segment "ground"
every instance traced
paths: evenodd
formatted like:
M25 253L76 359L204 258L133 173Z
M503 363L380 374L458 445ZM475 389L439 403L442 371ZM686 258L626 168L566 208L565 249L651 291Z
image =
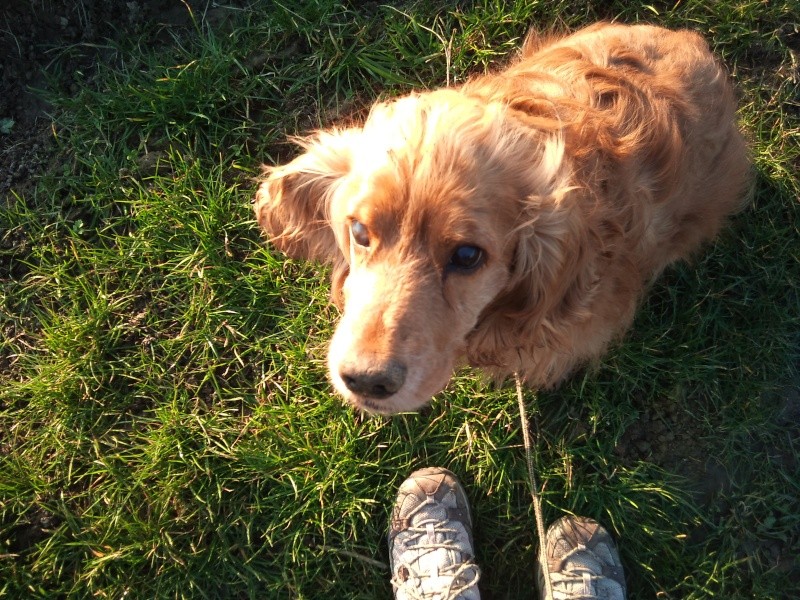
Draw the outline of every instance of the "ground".
M181 3L167 0L82 0L78 2L7 0L0 12L0 199L12 190L23 195L32 190L37 176L45 171L57 157L49 106L37 89L55 86L70 93L77 90L79 83L92 81L94 65L108 57L108 41L136 33L155 20L178 27L189 25L187 12ZM698 494L709 502L730 483L727 465L710 464L705 460L706 452L692 416L675 405L664 403L641 412L639 418L631 424L617 446L619 456L632 462L641 459L649 460L693 480ZM782 408L777 414L794 440L800 437L800 405L797 390L790 386L781 395ZM29 530L21 533L21 545L27 547L41 539L41 532L48 529L47 514L42 514L42 522L32 522ZM791 452L776 447L770 452L777 460L796 461ZM782 561L780 544L766 541L775 545L776 560ZM796 470L799 465L793 464L788 470Z
M0 137L0 196L12 189L21 193L35 182L35 177L46 169L55 152L49 107L36 90L54 84L64 90L76 91L79 79L87 80L92 77L93 65L104 58L108 41L139 32L146 25L155 21L177 27L189 25L188 13L181 3L164 0L82 0L79 4L46 0L32 7L28 0L12 0L2 16L4 26L0 32L0 119L8 131ZM663 404L652 412L645 412L627 431L618 448L619 455L633 459L649 458L667 468L695 477L704 493L725 485L724 470L715 465L707 466L703 462L704 449L699 446L694 430L696 426L687 414ZM797 395L794 391L786 401L786 419L800 421ZM79 47L81 51L67 52L69 47Z

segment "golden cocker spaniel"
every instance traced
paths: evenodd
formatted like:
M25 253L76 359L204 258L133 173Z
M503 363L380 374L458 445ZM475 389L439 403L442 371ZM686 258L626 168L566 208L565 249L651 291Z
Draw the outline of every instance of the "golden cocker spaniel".
M318 132L300 142L304 152L287 165L269 168L255 199L256 218L275 246L290 256L333 263L333 299L344 310L329 348L329 373L334 386L349 401L362 409L386 414L418 409L446 385L458 365L468 363L499 379L516 372L532 387L551 387L602 352L629 327L644 289L668 264L689 255L718 232L726 217L742 207L752 180L749 154L736 123L736 104L728 75L698 34L643 25L630 26L603 23L564 37L541 38L530 34L517 60L503 71L476 78L460 86L413 94L375 105L363 124Z

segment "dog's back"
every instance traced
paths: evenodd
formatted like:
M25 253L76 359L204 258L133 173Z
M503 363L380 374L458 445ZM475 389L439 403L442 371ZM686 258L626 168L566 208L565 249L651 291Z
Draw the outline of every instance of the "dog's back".
M574 282L548 314L531 321L543 323L530 333L529 355L517 367L533 385L552 385L570 373L574 366L600 354L630 326L638 300L649 282L671 263L689 256L717 234L727 217L743 207L753 174L745 141L737 127L735 95L727 74L698 34L688 31L674 31L643 25L598 24L564 38L529 36L517 62L504 71L466 83L464 92L491 102L506 102L511 118L544 135L564 137L564 161L570 167L576 190L560 202L568 203L572 230L583 232L564 245L564 251L586 257L581 267L561 276ZM523 351L504 352L501 320L497 319L474 335L475 347L486 354L472 353L473 363L512 364Z
M672 137L680 137L675 151L652 149L636 162L652 163L652 181L642 181L643 189L651 189L654 201L649 242L660 249L672 249L663 255L663 265L653 265L656 272L671 262L695 250L700 243L715 236L728 216L740 210L748 198L747 192L752 180L751 162L745 141L737 126L735 96L727 71L712 54L705 40L698 34L689 30L673 31L647 25L630 26L599 24L576 34L570 46L584 55L584 59L611 73L618 72L639 89L637 95L642 103L641 110L633 113L641 123L629 125L632 130L641 129L645 136L653 130L652 125L660 120L672 120L677 128ZM559 42L555 42L548 50L559 52ZM548 49L543 48L541 54L546 62ZM652 141L644 139L643 146L652 147Z
M715 59L703 37L689 30L673 31L647 25L630 26L600 23L566 37L541 36L532 32L523 47L519 60L498 78L488 78L492 86L515 86L519 90L509 106L534 117L555 119L566 136L567 151L583 181L596 183L596 189L608 189L612 195L605 199L632 213L629 221L647 229L627 232L641 239L643 255L653 257L653 264L642 265L643 275L656 276L666 265L693 252L702 242L715 237L727 217L744 207L752 177L749 153L744 139L737 127L735 94L725 68ZM486 81L478 80L466 87L480 90ZM494 92L511 98L506 88Z

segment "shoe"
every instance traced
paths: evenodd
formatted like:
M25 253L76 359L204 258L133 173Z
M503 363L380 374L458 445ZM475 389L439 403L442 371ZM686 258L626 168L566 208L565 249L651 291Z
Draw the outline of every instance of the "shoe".
M537 573L540 593L543 600L586 600L592 599L613 600L624 600L626 596L626 587L623 569L619 554L612 538L608 531L592 519L580 517L565 516L550 526L546 535L545 546L549 575L552 588L552 596L548 595L544 573L541 565L537 559Z
M393 509L388 540L393 587L396 600L480 600L478 587L479 569L474 560L471 517L466 494L453 472L440 468L426 468L413 472L399 488L397 500Z

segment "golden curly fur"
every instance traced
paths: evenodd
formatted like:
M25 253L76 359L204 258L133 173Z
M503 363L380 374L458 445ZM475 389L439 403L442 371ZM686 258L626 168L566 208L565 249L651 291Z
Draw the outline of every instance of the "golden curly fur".
M387 413L418 409L446 385L456 367L466 362L499 379L517 371L530 386L547 387L557 384L577 367L598 356L629 327L646 285L673 261L686 257L717 233L728 215L741 208L752 179L748 151L736 124L736 105L728 76L699 35L691 32L603 23L560 38L529 36L518 59L502 72L481 76L459 87L416 93L374 106L363 125L318 132L301 142L304 152L287 165L268 169L255 200L256 219L277 247L292 256L333 263L333 298L344 310L328 351L331 382L346 399L365 410Z

